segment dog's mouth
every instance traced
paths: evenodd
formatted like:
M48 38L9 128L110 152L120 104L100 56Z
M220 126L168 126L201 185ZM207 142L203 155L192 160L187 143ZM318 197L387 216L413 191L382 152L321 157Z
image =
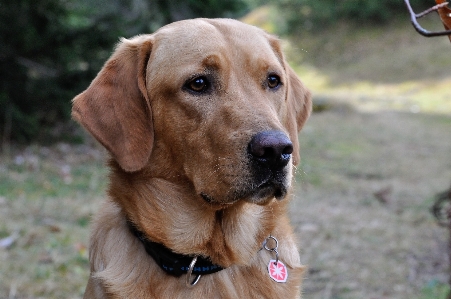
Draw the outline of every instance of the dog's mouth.
M274 197L278 200L279 200L283 199L286 195L287 194L287 190L285 186L284 185L277 182L272 181L270 182L266 182L260 185L256 190L256 191L252 197L263 198L270 197Z
M264 182L263 182L255 188L248 191L248 194L243 199L251 203L262 204L266 204L274 198L277 200L283 200L287 194L287 187L282 183L276 180L269 180Z
M241 189L232 191L227 198L222 199L216 198L204 192L200 193L201 198L206 202L210 204L229 205L233 204L238 201L243 200L252 203L263 205L269 203L272 199L281 200L285 198L287 194L288 187L283 183L276 179L271 178L263 181L258 184L251 184L246 188Z

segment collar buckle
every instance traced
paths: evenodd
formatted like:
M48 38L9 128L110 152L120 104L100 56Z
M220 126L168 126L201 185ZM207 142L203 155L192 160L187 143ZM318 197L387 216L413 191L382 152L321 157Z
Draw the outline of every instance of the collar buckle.
M197 275L193 281L191 281L191 276L198 257L196 256L195 256L190 263L188 271L186 275L186 283L187 287L191 288L197 284L201 277L200 273L199 275L198 273Z

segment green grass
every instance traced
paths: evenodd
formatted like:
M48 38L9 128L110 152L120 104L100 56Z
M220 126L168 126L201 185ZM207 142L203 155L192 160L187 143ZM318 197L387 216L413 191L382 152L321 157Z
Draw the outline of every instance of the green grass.
M451 290L450 289L449 285L439 282L435 280L433 280L428 283L428 285L421 290L421 294L420 299L446 299Z
M300 136L301 150L301 163L296 176L297 187L296 198L292 203L291 216L302 243L301 260L312 269L304 282L305 298L385 298L421 298L423 292L431 292L445 284L449 276L446 251L449 233L437 225L429 211L434 199L434 195L448 187L451 181L451 163L448 156L451 151L451 138L447 137L451 129L451 117L442 115L405 113L389 111L362 113L356 110L332 109L324 112L313 114ZM386 200L382 203L374 194L386 189ZM437 285L431 286L429 281L437 281Z
M0 238L11 236L17 237L11 247L0 249L0 291L0 298L81 298L87 279L89 269L87 247L90 219L104 193L106 186L106 170L103 166L103 151L89 146L72 146L62 143L51 147L30 146L23 149L12 149L10 155L0 155Z
M437 38L426 38L419 35L414 31L409 22L399 22L387 27L360 28L356 29L342 24L329 31L317 33L301 33L287 46L290 60L307 85L313 90L316 98L338 103L345 103L350 104L362 111L394 110L415 112L447 114L451 113L451 87L451 79L450 75L451 63L449 56L451 45L447 37Z

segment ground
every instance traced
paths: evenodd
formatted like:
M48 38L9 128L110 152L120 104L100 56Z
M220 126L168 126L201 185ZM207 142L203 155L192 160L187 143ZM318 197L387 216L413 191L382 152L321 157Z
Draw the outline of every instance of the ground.
M293 66L313 92L316 109L323 111L313 114L300 136L302 161L296 172L294 197L291 202L291 219L301 243L301 260L310 268L304 280L304 299L374 298L410 299L445 298L449 272L447 254L448 232L436 224L430 212L435 194L449 188L451 181L451 60L449 56L451 45L446 37L430 39L419 36L407 22L380 28L352 28L341 24L336 30L320 34L302 32L285 45ZM105 152L88 138L84 145L57 144L49 147L34 145L19 147L4 145L0 157L0 298L81 298L88 276L87 249L90 219L97 210L107 184L107 173L104 164Z
M428 287L438 292L448 280L447 243L448 235L446 230L438 226L430 212L434 196L438 191L445 190L451 183L451 139L447 135L451 128L451 117L393 112L361 113L345 109L314 114L301 136L302 152L302 163L297 178L297 192L292 204L291 215L302 244L301 259L310 268L304 284L305 298L430 298L419 296L421 292L428 292Z

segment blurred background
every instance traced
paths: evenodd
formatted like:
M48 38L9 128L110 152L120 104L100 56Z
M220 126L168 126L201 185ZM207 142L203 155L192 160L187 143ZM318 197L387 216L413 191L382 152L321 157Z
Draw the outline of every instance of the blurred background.
M449 290L450 230L446 228L451 174L451 43L447 37L425 38L415 32L403 1L316 0L185 0L112 0L108 1L68 0L0 0L0 298L82 298L89 271L87 250L90 220L105 194L107 175L104 150L70 119L71 99L87 87L111 53L119 38L153 32L165 24L182 19L198 17L223 17L236 18L281 36L289 62L313 93L314 112L300 136L302 161L296 173L294 198L291 202L291 217L301 244L301 260L309 269L304 280L304 298L447 298ZM420 21L429 30L442 30L443 26L435 12ZM411 0L412 6L419 12L436 4L433 0ZM430 210L438 198L442 198L438 214L443 215L439 223Z

